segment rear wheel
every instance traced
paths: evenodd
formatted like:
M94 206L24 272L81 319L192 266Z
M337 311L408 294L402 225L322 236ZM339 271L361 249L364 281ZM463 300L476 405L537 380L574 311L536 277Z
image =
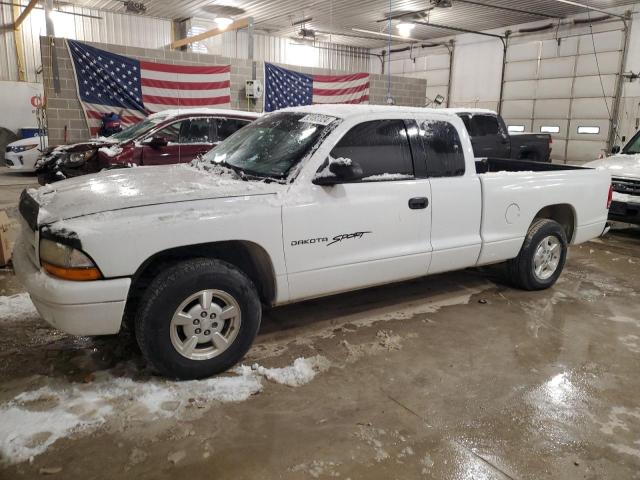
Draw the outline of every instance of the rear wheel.
M527 233L524 243L518 256L508 262L508 270L511 281L517 286L526 290L539 290L548 288L556 282L562 271L566 260L567 250L567 244L566 233L562 226L553 220L545 219L539 219L534 221Z
M231 264L218 260L204 258L184 261L169 268L157 276L148 287L141 301L135 321L136 336L142 353L152 366L162 374L173 378L188 379L203 378L226 370L236 364L250 348L259 328L261 316L261 306L255 286L244 273Z

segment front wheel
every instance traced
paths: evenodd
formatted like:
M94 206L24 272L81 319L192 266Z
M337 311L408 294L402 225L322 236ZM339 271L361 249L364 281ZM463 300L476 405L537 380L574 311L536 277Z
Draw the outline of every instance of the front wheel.
M526 290L541 290L551 287L558 279L563 269L567 254L567 240L564 228L555 221L548 219L538 219L533 222L526 235L524 243L518 256L508 262L508 270L511 281L517 286Z
M169 377L183 379L193 379L207 377L224 371L236 364L249 349L258 331L261 318L261 306L255 286L245 274L234 266L219 260L202 258L180 262L161 273L151 282L142 299L135 321L136 338L143 354L149 363L162 374Z

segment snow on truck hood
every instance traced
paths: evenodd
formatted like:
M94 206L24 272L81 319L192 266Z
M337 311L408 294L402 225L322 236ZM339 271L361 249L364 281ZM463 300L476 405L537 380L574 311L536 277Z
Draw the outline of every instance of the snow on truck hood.
M154 166L102 171L98 174L76 177L37 189L29 189L28 194L36 200L40 207L37 220L38 225L50 224L56 221L104 212L160 204L239 196L275 194L287 187L281 184L239 180L228 174L211 173L188 165L171 165L167 166Z
M617 154L608 157L590 162L583 165L588 167L606 170L610 173L612 177L616 177L634 179L640 179L640 154Z

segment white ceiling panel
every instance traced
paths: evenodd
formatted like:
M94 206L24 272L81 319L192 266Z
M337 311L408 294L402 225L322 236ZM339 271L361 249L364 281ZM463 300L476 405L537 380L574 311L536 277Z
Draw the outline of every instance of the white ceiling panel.
M253 16L256 28L274 35L285 36L294 35L302 26L292 24L305 18L311 19L304 24L305 28L313 29L319 32L332 32L330 39L324 36L320 40L372 48L383 47L387 41L382 37L353 32L353 28L357 28L381 32L387 27L383 21L389 10L388 0L166 0L138 0L146 6L145 15L177 20L192 17L214 19L216 10L223 6L238 8L236 17ZM436 8L430 11L426 20L432 23L477 31L505 27L540 20L551 20L585 12L584 8L551 0L478 0L473 2L454 0L451 8ZM97 9L126 13L124 2L117 0L65 0L74 4ZM413 29L412 37L423 40L452 35L454 31L433 26L419 26ZM406 12L426 11L430 3L423 0L391 0L391 10ZM608 8L634 3L629 0L588 0L591 7Z

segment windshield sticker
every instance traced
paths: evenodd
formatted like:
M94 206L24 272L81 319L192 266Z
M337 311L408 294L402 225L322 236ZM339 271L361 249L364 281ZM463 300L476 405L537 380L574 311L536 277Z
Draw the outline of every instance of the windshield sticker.
M298 120L301 122L321 125L326 126L333 122L337 118L329 116L320 114L308 114Z

